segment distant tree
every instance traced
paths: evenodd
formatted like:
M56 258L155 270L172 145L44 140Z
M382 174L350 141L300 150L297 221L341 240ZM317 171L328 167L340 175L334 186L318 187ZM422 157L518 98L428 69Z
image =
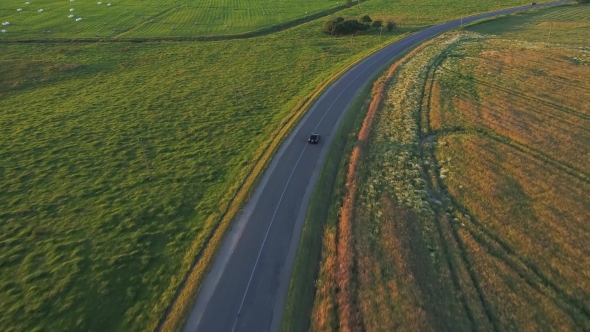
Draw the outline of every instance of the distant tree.
M353 34L359 31L363 31L369 29L371 25L362 23L355 19L350 20L346 20L342 17L338 17L338 18L325 22L323 30L326 34L335 35L342 35Z
M590 0L576 0L579 4L590 3Z
M372 26L374 28L379 28L383 26L382 21L378 20L374 20L376 21L373 21Z
M372 22L372 20L369 15L365 15L361 18L361 22L368 23Z
M336 23L336 21L334 20L329 20L324 23L323 31L327 34L333 35L334 26Z
M337 28L336 26L345 20L343 19L345 18L339 17L336 18L325 22L323 31L327 34L334 35Z
M352 0L346 0L346 5L347 7L351 7L352 5Z
M390 31L397 28L397 23L391 20L388 20L386 24L386 27L388 31Z

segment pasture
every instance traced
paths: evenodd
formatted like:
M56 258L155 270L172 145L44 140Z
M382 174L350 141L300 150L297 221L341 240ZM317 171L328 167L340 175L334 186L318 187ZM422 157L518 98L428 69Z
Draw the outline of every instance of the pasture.
M235 1L217 0L213 1L165 0L146 0L142 1L104 0L100 6L96 0L52 1L42 0L30 1L29 5L20 0L7 0L0 3L0 20L11 22L8 36L19 38L77 38L100 37L167 37L232 34L254 30L305 16L306 12L312 14L338 6L337 1L285 0L262 0ZM78 16L84 19L77 23ZM73 18L67 18L72 13Z
M173 0L112 1L76 0L72 2L67 0L38 0L34 1L7 0L0 2L0 21L11 23L5 28L8 32L0 34L0 40L103 38L151 38L231 35L258 30L343 6L346 0L327 0L323 1L303 0L253 0L243 1L211 0L207 1ZM418 1L400 0L393 2L379 0L364 2L356 1L360 8L349 10L349 13L370 14L393 18L400 23L414 28L473 13L526 4L521 0L490 0L486 1L464 0L459 7L451 0Z
M324 235L323 254L310 330L442 330L586 330L590 328L589 250L587 244L590 233L590 134L590 44L585 37L590 36L590 6L562 6L557 8L508 16L474 25L459 33L446 34L400 63L397 72L387 81L378 112L368 136L359 132L359 142L350 157L343 198L339 200L340 212L330 219Z
M203 251L235 195L269 145L269 138L281 131L296 108L335 72L375 49L433 21L457 16L457 12L446 11L442 17L434 10L415 16L415 10L430 7L408 1L392 4L396 14L389 14L388 3L376 1L358 5L341 13L351 17L366 13L377 17L416 20L399 30L381 35L376 31L352 38L333 38L320 33L323 20L313 21L279 33L256 38L207 42L61 42L50 39L91 37L119 4L114 0L111 7L87 1L44 1L42 17L22 26L17 15L25 12L24 2L1 1L0 21L9 21L6 34L0 35L0 276L0 329L4 331L46 330L155 330L196 258ZM130 10L151 18L167 9L163 2L147 1L139 2L125 1ZM134 26L141 24L139 16L120 14L116 25ZM490 1L468 9L474 12L497 7L501 3ZM52 43L11 43L10 39L46 39ZM82 22L67 19L71 7ZM87 6L96 12L90 16L78 15ZM71 24L71 29L61 31L60 24ZM30 8L42 8L33 0ZM512 6L520 1L501 2ZM440 0L436 8L450 1Z

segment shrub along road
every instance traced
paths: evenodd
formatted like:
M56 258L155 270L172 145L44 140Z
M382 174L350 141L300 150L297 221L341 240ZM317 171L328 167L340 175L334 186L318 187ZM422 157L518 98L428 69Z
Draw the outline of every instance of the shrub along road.
M563 0L531 6L525 6L472 16L431 27L400 40L375 53L351 69L322 94L282 146L273 159L251 199L234 222L203 285L184 329L186 331L276 331L279 327L298 241L309 199L323 161L339 122L361 88L385 65L398 55L414 46L439 34L476 20L517 11L567 2ZM311 133L318 133L323 136L318 145L308 145L307 138Z

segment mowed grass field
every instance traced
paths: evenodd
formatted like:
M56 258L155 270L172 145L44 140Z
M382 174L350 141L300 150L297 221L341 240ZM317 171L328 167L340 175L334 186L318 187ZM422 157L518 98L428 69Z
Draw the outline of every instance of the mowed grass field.
M201 1L180 0L104 1L99 5L97 0L36 0L27 5L27 1L17 0L5 0L0 3L0 22L9 22L10 26L2 26L8 32L0 34L0 41L5 40L114 37L119 38L179 37L229 35L249 32L339 7L345 4L345 0L326 0L322 1L302 0L256 0L240 1L218 0ZM465 0L459 5L450 0L418 1L405 0L387 1L378 0L360 4L365 12L387 16L392 16L401 24L416 27L472 13L526 4L520 0L481 1L473 0Z
M383 331L406 330L587 331L590 327L590 250L588 246L590 235L590 79L589 6L562 6L557 8L509 16L475 25L463 31L442 36L402 62L375 104L380 106L375 116L369 111L365 122L369 129L359 132L359 141L350 158L340 211L337 218L329 219L324 235L322 260L311 324L312 331L351 330Z
M142 1L106 0L100 5L95 0L36 0L27 5L22 0L5 0L0 5L0 20L12 23L7 27L8 33L0 37L7 38L48 38L109 37L121 36L128 37L169 37L220 34L229 34L249 31L301 17L338 6L336 1L285 0L237 1L215 0L211 1L167 0L146 0ZM78 22L74 20L79 17L83 20ZM74 17L68 18L71 13Z
M414 24L390 33L373 32L352 38L332 38L321 33L322 19L280 33L250 39L203 42L0 43L0 298L0 329L4 331L46 330L154 330L169 308L180 285L208 242L247 175L300 103L336 71L357 60L360 56L434 20L453 18L461 11L415 15L417 9L429 8L425 2L409 6L409 1L394 4L399 11L388 10L388 4L375 1L341 12L344 17L355 17L367 13L377 18L419 17ZM37 30L23 30L23 39L40 37L43 29L55 30L41 21ZM473 13L498 7L495 0L469 8ZM74 38L95 34L73 30L60 36ZM12 23L5 29L18 28L18 20L1 18ZM67 19L68 9L83 1L78 0L63 7ZM500 3L504 6L518 5L520 1Z

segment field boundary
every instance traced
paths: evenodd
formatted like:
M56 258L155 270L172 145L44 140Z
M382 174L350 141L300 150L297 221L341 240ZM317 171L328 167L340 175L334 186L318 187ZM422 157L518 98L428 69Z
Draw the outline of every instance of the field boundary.
M356 59L329 76L317 85L315 89L299 102L293 109L292 116L281 123L282 128L277 135L275 140L271 141L268 145L261 149L253 167L229 202L226 209L221 215L220 220L200 253L197 254L191 268L183 280L171 303L157 325L156 330L161 331L176 331L184 324L204 279L212 264L221 245L229 227L237 214L249 198L258 183L259 179L263 174L278 149L307 111L326 89L350 69L378 50L391 43L389 40L358 55ZM406 35L399 35L400 39Z

